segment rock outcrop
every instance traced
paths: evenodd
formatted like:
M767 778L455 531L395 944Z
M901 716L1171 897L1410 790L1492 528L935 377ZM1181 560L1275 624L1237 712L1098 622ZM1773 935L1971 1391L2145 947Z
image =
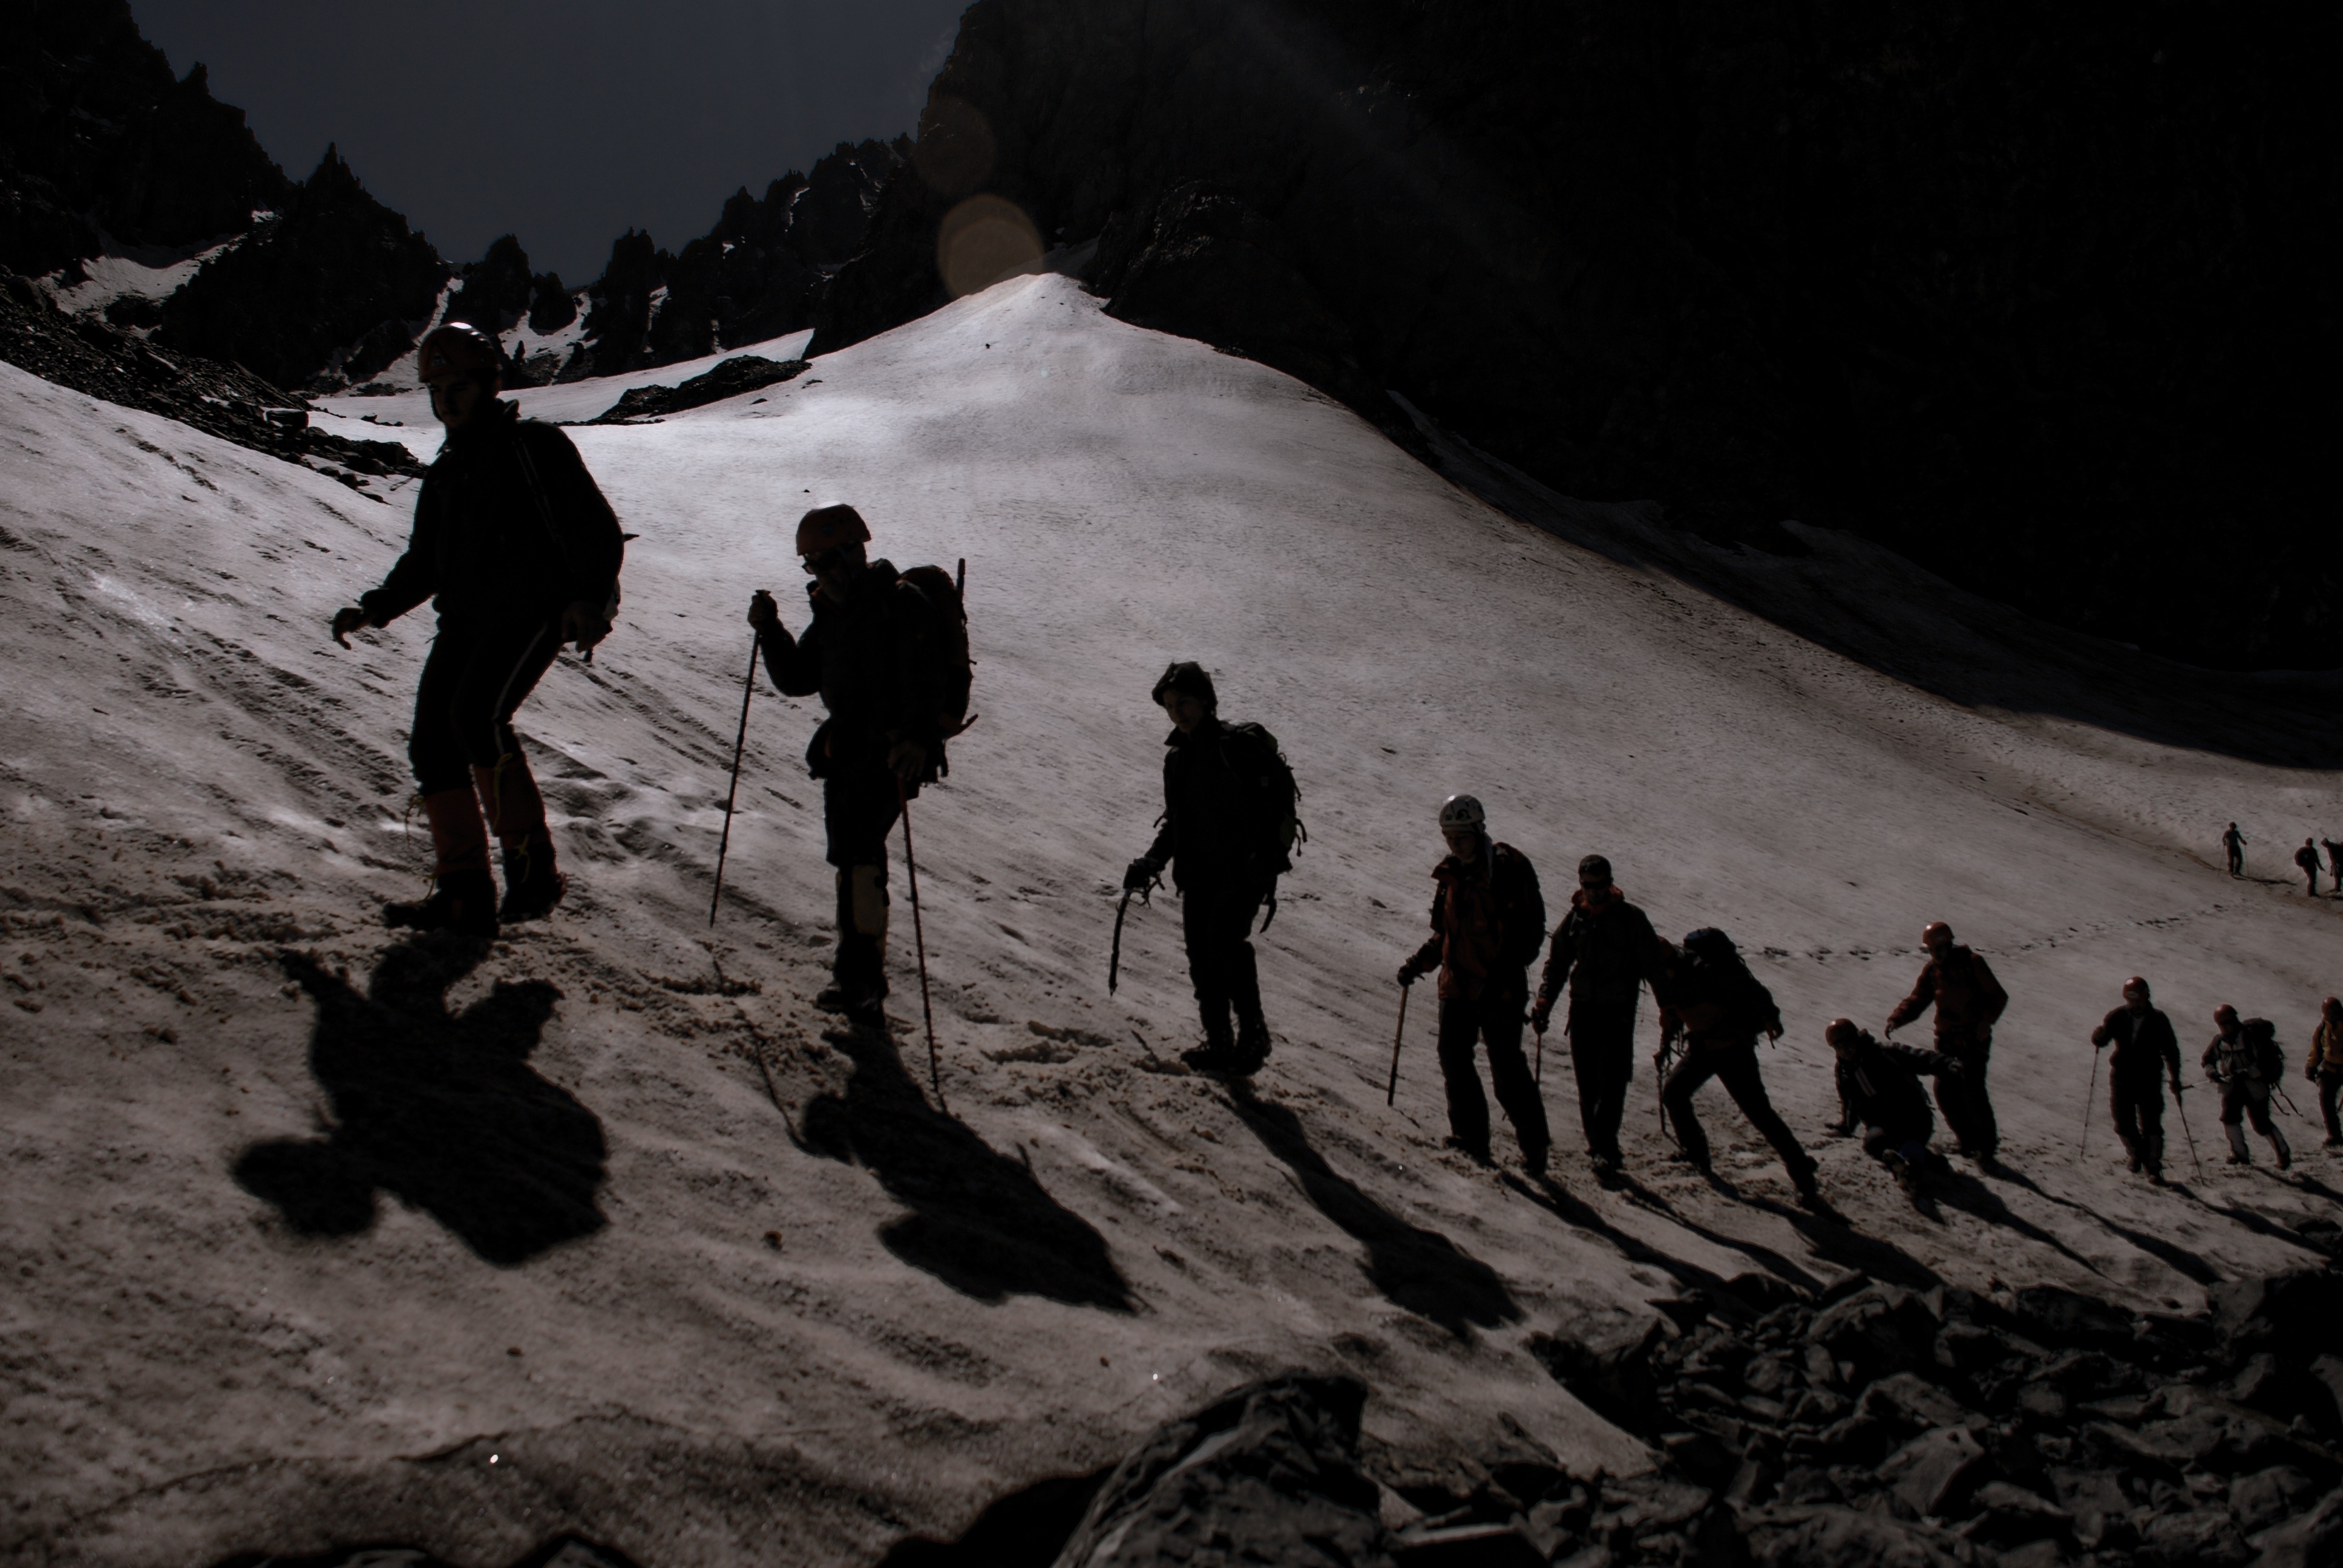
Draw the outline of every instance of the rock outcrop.
M2323 12L2240 21L2161 4L2053 22L2006 6L1640 6L1612 0L1465 11L1304 0L979 0L930 95L910 177L893 181L820 313L818 351L892 327L946 298L951 219L972 198L1013 203L1048 246L1100 241L1090 279L1117 316L1248 354L1306 378L1408 441L1386 389L1562 492L1594 498L1656 498L1679 527L1782 549L1781 518L1854 529L1965 585L2062 624L2218 667L2332 666L2343 584L2326 550L2325 437L2337 401L2310 369L2332 357L2338 327L2316 237L2337 225L2336 101L2318 75L2343 24Z
M656 386L634 387L623 393L618 402L588 423L616 424L697 407L793 378L809 367L806 360L776 361L758 356L743 355L721 361L710 370L672 387Z
M0 280L0 358L50 380L106 401L159 413L246 447L311 467L360 491L383 498L369 480L394 474L420 475L423 467L397 442L347 439L312 427L302 403L236 365L214 363L196 356L161 349L90 316L68 317L21 276Z
M27 0L11 8L5 40L0 42L0 270L79 283L82 261L113 247L144 251L187 251L251 227L256 212L277 209L293 189L246 126L243 112L213 99L201 64L175 79L164 55L141 36L126 0Z
M330 145L314 173L289 196L280 216L264 224L237 247L207 265L163 304L157 343L204 356L242 363L266 379L289 387L360 381L404 355L430 318L451 272L422 235L371 196Z

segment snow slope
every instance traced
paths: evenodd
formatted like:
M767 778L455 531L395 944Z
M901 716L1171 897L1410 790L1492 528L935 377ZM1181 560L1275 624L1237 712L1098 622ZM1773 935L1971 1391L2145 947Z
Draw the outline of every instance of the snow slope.
M1150 1424L1249 1377L1300 1363L1365 1376L1370 1434L1413 1462L1471 1451L1508 1414L1579 1467L1640 1462L1523 1352L1530 1333L1645 1312L1652 1298L1751 1271L1815 1288L1850 1270L1980 1287L2042 1282L2193 1307L2212 1278L2308 1260L2290 1226L2333 1211L2334 1162L2289 1119L2303 1161L2151 1191L2114 1164L2102 1108L2078 1160L2090 1026L2130 972L2150 975L2193 1050L2217 1000L2276 1018L2297 1060L2334 959L2338 907L2290 888L2281 847L2333 819L2337 779L1947 701L1835 655L1672 578L1517 524L1413 462L1340 407L1261 366L1109 320L1068 279L1021 277L833 357L788 386L644 426L571 432L632 531L621 628L588 668L565 658L523 714L575 886L562 914L470 961L390 941L373 909L419 889L424 849L405 829L402 733L426 618L334 648L324 619L389 566L406 519L317 475L0 367L0 795L11 829L0 870L0 1105L10 1196L0 1215L1 1556L11 1562L139 1563L393 1539L484 1564L573 1526L653 1564L870 1562L906 1532L954 1533L1001 1491L1109 1461ZM1410 1014L1396 1108L1383 1107L1400 960L1421 937L1442 796L1473 789L1560 903L1579 855L1601 849L1665 932L1721 924L1752 952L1791 1025L1765 1070L1852 1227L1808 1217L1717 1091L1703 1096L1725 1187L1667 1165L1639 1073L1626 1192L1584 1181L1563 1040L1547 1054L1558 1187L1446 1156L1427 994ZM896 1050L831 1033L814 1011L831 899L802 702L757 696L719 925L705 915L756 586L803 621L788 541L807 506L851 500L897 562L967 559L980 719L913 813L948 1115L929 1107L902 867L896 871ZM1259 946L1277 1055L1245 1095L1168 1065L1193 1031L1171 901L1131 910L1118 997L1103 990L1114 884L1156 815L1162 719L1145 694L1169 658L1214 668L1228 713L1273 729L1298 769L1312 839ZM1941 916L1990 956L2015 999L1994 1061L2012 1176L1967 1181L1929 1217L1822 1127L1835 1111L1820 1028L1840 1011L1875 1024L1912 980L1919 925ZM2271 878L2232 882L2207 862L2232 816ZM630 381L543 389L523 404L599 411Z

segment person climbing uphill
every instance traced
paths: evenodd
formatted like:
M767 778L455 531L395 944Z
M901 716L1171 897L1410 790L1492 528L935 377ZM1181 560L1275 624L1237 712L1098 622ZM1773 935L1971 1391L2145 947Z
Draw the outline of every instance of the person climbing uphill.
M434 328L418 347L417 370L447 437L422 482L408 546L382 583L332 617L330 635L345 648L350 632L387 626L427 598L435 598L438 627L418 681L409 753L434 844L435 887L425 900L388 904L384 914L391 926L493 938L500 925L544 917L564 895L544 806L511 719L565 645L590 651L612 628L624 544L617 518L563 430L520 416L517 406L500 399L502 354L489 335L459 321ZM491 829L500 845L506 889L500 908L487 850Z
M1491 1156L1489 1114L1475 1063L1476 1046L1485 1042L1493 1088L1513 1129L1525 1169L1534 1176L1544 1172L1551 1140L1542 1097L1521 1046L1528 968L1544 940L1544 904L1534 870L1525 855L1486 834L1484 809L1475 797L1458 793L1443 804L1438 823L1449 852L1433 870L1437 888L1430 914L1431 934L1397 972L1403 989L1437 967L1439 1004L1438 1054L1446 1092L1452 1144L1483 1163Z

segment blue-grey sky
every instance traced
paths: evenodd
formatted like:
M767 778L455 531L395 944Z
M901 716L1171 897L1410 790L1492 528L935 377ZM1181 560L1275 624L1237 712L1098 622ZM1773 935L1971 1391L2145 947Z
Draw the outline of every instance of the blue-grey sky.
M216 97L242 108L263 146L294 178L305 177L333 142L372 193L409 219L452 261L475 260L498 234L516 232L537 269L556 269L573 286L599 276L612 239L631 225L672 250L711 227L723 199L744 184L755 194L789 168L803 169L838 143L911 131L930 83L949 53L964 0L423 0L363 5L343 0L132 0L136 21L179 73L203 61Z

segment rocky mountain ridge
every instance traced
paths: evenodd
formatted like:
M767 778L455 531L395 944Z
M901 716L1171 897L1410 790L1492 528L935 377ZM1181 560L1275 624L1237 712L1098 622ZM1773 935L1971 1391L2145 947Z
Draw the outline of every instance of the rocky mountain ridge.
M633 229L617 239L601 277L575 289L552 273L533 273L516 236L500 236L478 261L457 266L370 193L332 146L307 180L292 181L264 154L236 109L213 99L200 63L180 78L138 31L126 0L35 0L27 25L0 46L0 79L10 106L0 125L0 270L32 278L60 303L174 351L241 365L271 385L314 395L364 385L394 367L431 324L451 318L494 326L511 357L508 379L524 386L672 363L806 327L831 275L856 251L875 196L903 161L908 142L842 144L803 174L791 169L758 197L737 191L709 232L672 255Z

